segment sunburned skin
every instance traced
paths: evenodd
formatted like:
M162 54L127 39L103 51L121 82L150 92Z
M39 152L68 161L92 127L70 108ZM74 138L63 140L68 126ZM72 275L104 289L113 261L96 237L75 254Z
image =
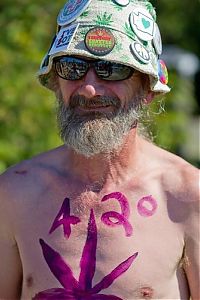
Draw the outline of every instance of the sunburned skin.
M137 252L121 263L98 283L92 288L92 281L95 274L96 266L97 235L97 230L95 218L93 210L91 210L90 217L88 224L87 237L80 262L80 270L79 281L75 278L72 271L70 267L63 259L58 252L54 250L41 239L40 238L40 242L42 249L44 257L51 271L64 288L64 289L59 288L55 288L44 291L37 294L33 299L34 300L57 299L61 298L66 299L77 300L81 299L82 300L101 300L99 299L106 300L106 299L113 300L123 300L123 299L113 295L98 294L103 290L109 288L116 279L121 276L129 269L138 255Z

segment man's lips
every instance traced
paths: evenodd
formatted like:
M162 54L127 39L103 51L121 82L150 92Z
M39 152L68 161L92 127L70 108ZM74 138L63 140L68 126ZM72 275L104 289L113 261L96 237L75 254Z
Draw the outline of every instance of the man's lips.
M96 105L92 105L78 106L76 107L75 110L84 112L89 111L96 111L100 112L113 111L114 107L113 105L108 104L102 105L104 104L94 104Z

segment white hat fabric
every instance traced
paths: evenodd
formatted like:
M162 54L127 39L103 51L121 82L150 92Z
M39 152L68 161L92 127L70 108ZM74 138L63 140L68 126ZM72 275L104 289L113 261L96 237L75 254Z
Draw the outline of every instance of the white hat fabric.
M159 56L162 52L162 43L159 29L156 23L156 15L155 10L149 1L144 0L68 0L58 16L58 31L52 42L52 44L41 64L38 76L40 83L50 89L53 89L50 79L54 71L52 67L54 58L60 56L77 56L96 59L101 59L126 65L148 75L150 79L151 90L157 93L166 93L171 90L167 85L168 78L166 66L163 61L159 60Z

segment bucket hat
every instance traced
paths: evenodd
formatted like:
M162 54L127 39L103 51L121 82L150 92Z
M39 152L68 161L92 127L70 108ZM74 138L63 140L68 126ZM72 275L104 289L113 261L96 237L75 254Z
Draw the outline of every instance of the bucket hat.
M65 56L78 56L90 59L99 59L126 65L131 67L149 76L151 91L161 94L169 92L168 81L168 74L165 62L159 58L162 53L162 43L160 31L156 21L156 13L154 8L150 2L146 0L68 0L59 13L57 20L57 30L50 47L41 64L38 73L38 78L41 84L50 89L54 89L52 79L54 74L53 62L56 57Z

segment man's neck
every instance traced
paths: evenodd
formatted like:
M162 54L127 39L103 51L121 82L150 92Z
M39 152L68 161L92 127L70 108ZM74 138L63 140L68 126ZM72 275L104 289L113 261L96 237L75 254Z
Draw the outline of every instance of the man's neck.
M129 175L131 171L137 170L140 139L137 135L136 130L132 129L129 134L125 137L122 145L118 151L114 151L109 154L100 154L92 156L88 158L82 155L78 154L72 150L68 150L67 161L67 170L70 170L71 175L86 184L93 184L94 182L99 183L103 185L108 184L112 182L118 183L123 180Z

